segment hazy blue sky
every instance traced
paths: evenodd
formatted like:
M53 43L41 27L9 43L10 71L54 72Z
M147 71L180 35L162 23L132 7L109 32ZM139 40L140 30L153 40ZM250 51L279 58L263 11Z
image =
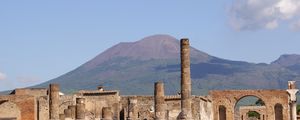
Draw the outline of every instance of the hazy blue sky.
M227 59L236 60L240 60L257 63L262 62L269 63L277 58L282 54L300 54L300 0L184 0L105 0L58 0L44 1L38 0L34 1L28 0L24 1L0 0L0 90L4 90L36 84L59 76L75 68L91 59L108 48L120 42L136 41L147 36L157 34L168 34L177 38L188 37L193 47L212 55Z

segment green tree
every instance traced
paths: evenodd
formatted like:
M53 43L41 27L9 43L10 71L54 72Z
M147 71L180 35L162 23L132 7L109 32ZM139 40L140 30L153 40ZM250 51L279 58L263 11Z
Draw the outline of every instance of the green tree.
M258 112L254 111L249 111L247 114L249 118L252 117L256 117L254 118L260 119L260 114Z
M255 102L255 105L260 106L264 106L265 105L264 101L260 98Z

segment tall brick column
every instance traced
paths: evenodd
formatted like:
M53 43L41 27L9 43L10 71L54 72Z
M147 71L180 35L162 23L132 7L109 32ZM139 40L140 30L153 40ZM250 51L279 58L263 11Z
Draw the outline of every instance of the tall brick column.
M83 98L76 98L76 120L84 120L85 118L85 99Z
M102 119L100 120L113 120L113 114L111 108L112 107L106 107L102 108Z
M59 88L59 85L57 84L50 84L49 100L49 112L50 120L59 120L59 90L60 92Z
M181 50L181 112L178 117L177 119L180 120L192 120L191 105L191 85L190 68L190 51L189 40L185 38L183 40L182 38L180 42Z
M154 88L155 88L154 92L155 102L154 100L155 104L155 120L165 120L165 109L166 105L165 107L164 91L164 84L161 82L156 82Z

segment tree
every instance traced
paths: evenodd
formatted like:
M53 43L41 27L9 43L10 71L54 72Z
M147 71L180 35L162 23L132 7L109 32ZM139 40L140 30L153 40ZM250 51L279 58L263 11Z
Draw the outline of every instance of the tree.
M297 115L300 111L300 105L298 103L297 106Z
M255 105L260 106L264 106L265 105L264 101L260 98L255 102Z
M255 111L249 111L247 114L249 118L256 117L254 118L260 119L260 114Z

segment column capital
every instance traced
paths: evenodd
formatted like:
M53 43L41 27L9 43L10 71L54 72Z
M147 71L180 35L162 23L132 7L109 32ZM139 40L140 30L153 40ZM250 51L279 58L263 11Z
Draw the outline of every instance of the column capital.
M289 93L290 97L290 102L296 102L297 100L297 96L296 95L299 90L300 89L287 89L286 91Z

